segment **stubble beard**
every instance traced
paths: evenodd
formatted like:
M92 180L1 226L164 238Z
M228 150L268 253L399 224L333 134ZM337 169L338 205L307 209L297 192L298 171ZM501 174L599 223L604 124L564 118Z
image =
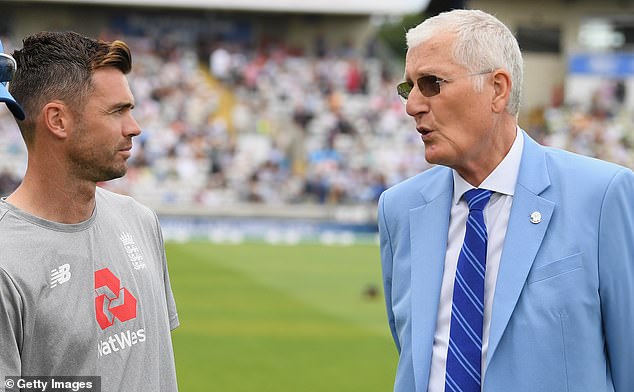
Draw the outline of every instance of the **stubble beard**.
M95 183L109 181L124 176L127 172L127 165L125 159L118 163L117 149L110 150L106 150L106 147L97 145L93 143L86 148L86 142L83 147L81 141L85 140L90 131L80 124L77 131L82 139L78 142L76 147L69 157L71 166L70 171L75 178L81 179Z
M75 177L87 180L95 183L109 181L124 176L127 171L127 166L125 162L121 164L103 164L104 160L104 154L100 157L94 156L97 154L91 154L92 156L77 156L71 157L72 170L75 176ZM111 162L112 162L112 158L110 155Z

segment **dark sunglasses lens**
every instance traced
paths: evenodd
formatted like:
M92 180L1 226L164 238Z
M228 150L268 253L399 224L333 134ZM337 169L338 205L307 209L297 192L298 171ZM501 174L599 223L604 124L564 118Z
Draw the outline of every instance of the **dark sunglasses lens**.
M438 83L439 79L433 75L428 75L420 77L417 81L418 86L422 94L426 97L431 97L436 95L440 93L440 84Z
M4 56L0 55L0 82L5 83L11 81L14 75L16 70L15 65L11 58Z
M397 85L397 91L398 95L404 99L407 99L411 91L413 86L411 85L407 82L403 82Z

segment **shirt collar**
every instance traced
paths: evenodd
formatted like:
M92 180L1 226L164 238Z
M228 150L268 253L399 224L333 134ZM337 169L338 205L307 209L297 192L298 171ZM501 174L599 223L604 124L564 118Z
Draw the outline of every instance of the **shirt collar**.
M479 188L482 189L487 189L497 193L513 196L517 180L524 142L523 132L516 128L516 137L510 150L504 158L482 183ZM458 204L463 194L474 187L461 177L457 171L453 170L454 191L453 196L453 203Z

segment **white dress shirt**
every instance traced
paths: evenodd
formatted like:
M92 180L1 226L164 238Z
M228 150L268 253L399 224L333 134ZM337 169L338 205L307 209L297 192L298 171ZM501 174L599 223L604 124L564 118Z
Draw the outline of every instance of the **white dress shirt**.
M485 361L488 345L492 306L498 271L520 164L524 141L522 132L516 129L516 136L510 151L494 170L482 183L479 188L493 191L490 201L484 208L484 218L487 229L488 237L484 296L482 355L482 375L485 375ZM446 362L450 332L451 312L454 282L459 254L463 243L466 229L466 222L469 210L466 201L462 199L463 193L475 187L466 182L454 169L453 174L454 185L453 200L451 209L445 263L433 347L428 392L443 392L445 388Z

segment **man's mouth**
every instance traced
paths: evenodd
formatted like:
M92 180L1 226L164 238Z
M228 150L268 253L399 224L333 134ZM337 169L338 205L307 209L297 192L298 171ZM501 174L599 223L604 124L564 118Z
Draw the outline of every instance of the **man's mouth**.
M431 133L432 131L431 129L424 127L420 126L422 127L417 127L417 131L424 137Z

